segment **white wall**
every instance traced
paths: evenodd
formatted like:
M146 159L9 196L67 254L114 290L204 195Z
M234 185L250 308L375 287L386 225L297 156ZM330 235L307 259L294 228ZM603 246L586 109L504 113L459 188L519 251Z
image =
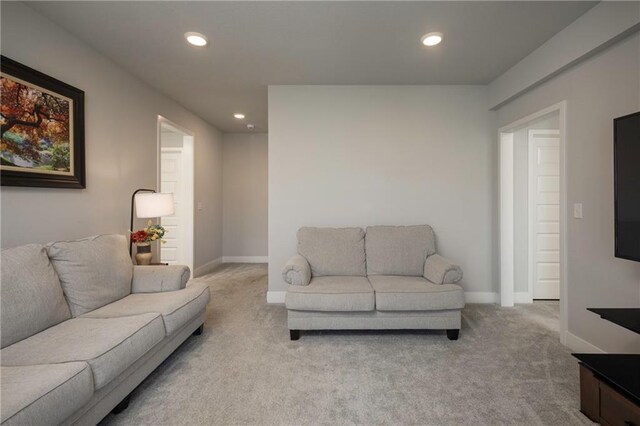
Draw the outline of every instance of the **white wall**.
M264 133L247 134L243 133L223 134L223 246L224 260L237 262L242 261L265 262L268 254L268 171L268 135Z
M381 224L430 224L435 228L439 252L459 263L465 272L463 287L471 292L496 292L497 286L493 257L495 246L493 177L496 161L494 138L494 114L487 110L487 88L475 86L269 86L269 290L273 292L287 290L280 271L288 258L296 252L296 230L302 226L362 226Z
M572 212L572 203L583 203L584 219L568 218L568 265L568 342L575 347L585 341L607 351L640 352L640 341L638 335L606 321L587 311L586 307L640 307L640 263L614 258L613 152L613 118L640 110L640 35L636 33L543 84L504 106L498 110L498 127L567 99L567 211Z
M42 242L83 237L101 233L126 233L129 227L129 210L131 193L138 187L155 188L157 180L157 115L162 115L195 133L196 177L195 199L203 204L203 211L196 211L195 228L195 268L222 256L222 136L216 129L179 105L133 77L61 28L21 3L3 2L1 22L2 54L85 91L85 111L87 188L83 190L3 187L1 191L1 247L9 247L31 242Z
M528 132L532 129L559 129L559 114L555 113L550 117L546 117L529 124L514 132L514 268L515 292L528 292L528 258L529 254L528 245L528 189L529 179L528 172L529 168L528 157Z

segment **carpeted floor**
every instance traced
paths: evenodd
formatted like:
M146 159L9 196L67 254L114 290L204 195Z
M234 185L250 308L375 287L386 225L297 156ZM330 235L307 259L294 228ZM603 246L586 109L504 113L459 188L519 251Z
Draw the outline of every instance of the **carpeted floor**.
M493 305L468 305L463 312L463 326L459 341L448 341L443 332L430 331L372 332L306 332L299 341L290 342L286 325L286 312L283 305L266 305L267 265L232 265L224 266L214 273L201 278L209 282L212 293L203 335L191 337L134 391L129 409L118 415L108 415L102 425L120 424L177 425L181 424L254 425L388 424L559 425L591 423L579 412L578 365L566 348L560 345L557 334L558 304L550 301L504 309Z

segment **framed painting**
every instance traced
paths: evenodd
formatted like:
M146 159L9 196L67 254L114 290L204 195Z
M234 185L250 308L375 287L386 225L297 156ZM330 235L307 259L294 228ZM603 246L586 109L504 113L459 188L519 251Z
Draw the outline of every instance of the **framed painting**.
M1 105L0 110L1 139L0 144L0 181L2 186L19 186L65 188L85 188L84 111L84 92L76 88L12 60L4 56L0 56Z

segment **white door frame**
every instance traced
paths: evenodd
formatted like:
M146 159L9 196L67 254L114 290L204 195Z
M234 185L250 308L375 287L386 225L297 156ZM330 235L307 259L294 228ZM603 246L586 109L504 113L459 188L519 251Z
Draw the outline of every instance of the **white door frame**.
M567 216L566 183L566 160L567 132L566 119L567 101L562 101L499 128L500 154L500 299L501 306L509 307L513 306L515 301L514 252L514 149L514 133L517 129L525 127L528 123L553 113L559 113L560 158L560 257L561 261L560 270L560 337L561 343L566 344L567 319L568 308L567 297L567 288L569 284L567 269Z
M175 123L158 114L157 125L157 188L161 188L161 150L162 152L161 139L162 127L165 126L171 127L183 134L183 143L182 152L183 164L188 166L183 169L183 175L185 179L185 191L184 202L186 206L191 206L191 214L187 214L182 218L183 222L185 242L185 247L184 254L187 266L190 268L192 275L194 270L194 254L195 234L194 230L195 216L195 203L194 199L195 185L195 144L193 132Z
M535 140L531 137L531 133L555 135L561 136L559 130L531 129L527 137L528 151L528 222L528 229L527 233L528 243L528 271L526 303L533 303L534 269L536 261L535 244L535 221L531 219L536 217L535 184L535 149L534 144ZM562 261L559 263L562 265Z

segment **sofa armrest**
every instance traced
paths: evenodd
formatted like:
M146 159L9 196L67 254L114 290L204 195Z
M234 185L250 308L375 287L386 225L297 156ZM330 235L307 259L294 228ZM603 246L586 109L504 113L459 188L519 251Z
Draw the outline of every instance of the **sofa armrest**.
M459 282L462 279L463 275L462 269L457 265L442 256L434 254L426 258L424 269L424 277L435 284L451 284Z
M290 285L305 286L309 284L311 279L311 271L309 263L303 256L296 254L286 263L282 271L282 275L285 281Z
M184 289L190 277L190 271L189 267L182 265L159 265L143 266L133 265L132 293L143 293L172 291Z

